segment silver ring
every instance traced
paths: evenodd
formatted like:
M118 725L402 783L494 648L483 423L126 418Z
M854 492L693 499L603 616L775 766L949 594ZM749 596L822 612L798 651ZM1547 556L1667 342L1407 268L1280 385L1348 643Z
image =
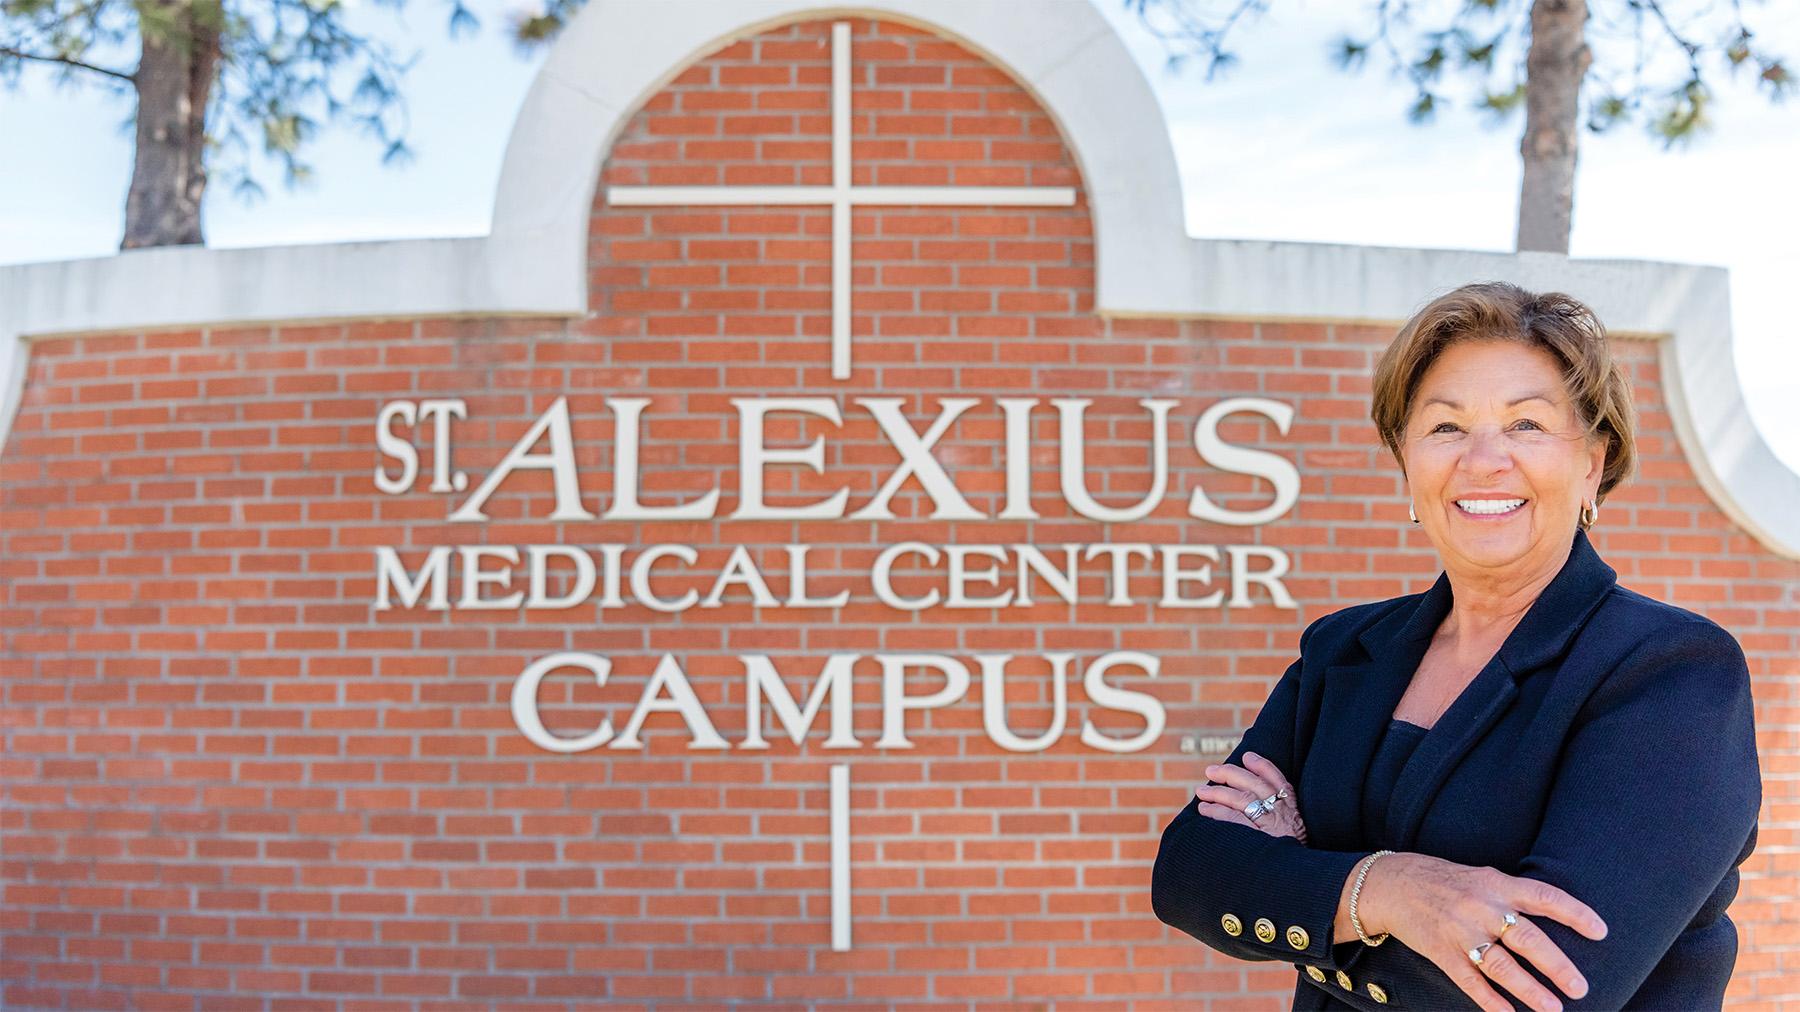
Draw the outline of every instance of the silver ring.
M1481 965L1483 960L1483 956L1486 950L1494 944L1491 940L1468 950L1467 953L1474 964Z
M1244 813L1254 821L1262 815L1275 809L1279 800L1288 796L1288 791L1284 788L1277 793L1261 799L1254 799L1243 809Z

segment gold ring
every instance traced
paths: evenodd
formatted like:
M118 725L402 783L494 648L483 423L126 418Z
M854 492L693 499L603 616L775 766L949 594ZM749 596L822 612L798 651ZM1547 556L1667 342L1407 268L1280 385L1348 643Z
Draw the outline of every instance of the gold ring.
M1502 926L1497 934L1503 935L1507 928L1517 925L1517 917L1511 912L1504 914Z

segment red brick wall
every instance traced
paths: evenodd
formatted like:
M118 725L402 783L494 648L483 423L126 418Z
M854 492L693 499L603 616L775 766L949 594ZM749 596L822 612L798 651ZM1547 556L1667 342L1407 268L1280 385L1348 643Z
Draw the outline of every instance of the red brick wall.
M1234 962L1155 920L1146 890L1160 829L1188 798L1203 758L1177 751L1183 733L1233 734L1247 725L1311 619L1355 602L1424 589L1439 569L1367 420L1368 370L1392 328L1218 321L1105 321L1092 315L1094 249L1085 199L1072 209L912 208L855 211L855 375L830 380L829 212L821 208L609 209L601 193L592 216L590 315L580 320L396 320L74 336L35 343L22 408L0 458L4 811L0 811L0 1000L9 1006L402 1007L604 998L610 1007L893 1004L1011 1008L1090 998L1099 1006L1286 1005L1292 965ZM553 399L568 395L589 509L610 503L611 396L645 396L644 498L666 504L722 487L721 516L736 505L736 396L821 394L840 400L846 425L774 420L770 442L796 447L826 437L826 472L770 467L772 501L807 503L847 484L856 510L898 460L853 396L898 395L921 432L947 396L981 397L935 451L976 507L996 513L1003 485L1000 396L1037 396L1033 521L936 522L916 480L891 502L899 521L551 523L548 476L517 473L488 504L489 524L445 523L455 496L375 491L375 412L391 398L465 397L458 458L478 482ZM1699 489L1671 430L1653 343L1619 341L1639 388L1643 474L1605 503L1595 543L1629 586L1709 615L1739 635L1757 685L1767 807L1733 915L1743 933L1733 997L1776 1005L1800 948L1777 903L1796 892L1800 564L1776 559L1731 524ZM1004 74L954 44L893 24L855 23L855 179L858 184L1081 185L1049 115ZM829 181L829 27L814 21L730 45L685 71L632 120L603 172L611 183L816 184ZM811 544L814 595L861 589L841 612L758 609L735 590L724 607L668 614L641 607L502 612L374 611L374 547L393 544L415 564L432 544L695 544L701 564L657 578L659 592L705 591L734 545L751 544L772 582L785 581L784 543ZM1299 609L1162 610L1154 572L1135 566L1130 607L1108 606L1103 582L1070 608L1036 584L1036 608L896 613L865 593L871 560L888 543L974 543L1265 543L1289 550ZM678 716L651 716L641 749L550 756L522 739L507 710L512 681L530 660L564 649L608 655L615 673L604 690L560 675L543 689L554 730L584 732L605 712L622 725L661 654L675 653L725 738L743 737L742 653L769 653L801 699L830 652L857 652L857 753L794 746L765 722L769 751L692 752ZM1029 737L1050 723L1046 651L1074 651L1080 665L1114 649L1160 657L1160 676L1109 679L1165 701L1169 728L1149 751L1117 756L1079 743L1082 721L1126 738L1142 721L1092 705L1074 679L1063 739L1039 754L1001 752L982 732L979 677L962 703L909 720L913 750L879 750L878 653L1018 653L1007 684L1011 727ZM1223 435L1290 455L1305 476L1299 506L1262 528L1215 527L1186 516L1189 489L1245 507L1266 502L1267 485L1207 468L1187 440L1195 415L1219 398L1248 393L1295 404L1291 431L1239 415ZM1113 506L1136 501L1148 486L1148 396L1174 397L1169 497L1143 522L1107 526L1072 514L1057 492L1053 396L1093 397L1086 430L1095 493ZM852 764L855 949L829 950L827 767ZM910 692L931 692L938 676L913 673Z

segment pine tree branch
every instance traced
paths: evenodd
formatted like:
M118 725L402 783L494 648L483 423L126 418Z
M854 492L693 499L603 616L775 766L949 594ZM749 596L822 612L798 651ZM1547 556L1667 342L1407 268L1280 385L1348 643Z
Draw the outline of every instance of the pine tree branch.
M92 64L71 57L39 54L28 52L4 45L0 45L0 56L42 62L60 64L104 75L135 84L135 75Z
M1196 6L1188 0L1125 0L1126 8L1137 13L1140 23L1155 35L1163 45L1172 66L1192 55L1207 57L1207 79L1211 80L1219 70L1235 62L1235 56L1224 46L1233 27L1248 16L1266 12L1269 0L1233 0L1231 8L1216 25L1208 23L1212 12ZM1158 12L1172 21L1172 25L1160 24L1157 17Z
M1674 27L1658 0L1643 0L1643 6L1652 12L1668 37L1685 55L1689 63L1691 79L1697 80L1701 78L1702 73L1698 63L1698 56L1702 47L1686 38Z

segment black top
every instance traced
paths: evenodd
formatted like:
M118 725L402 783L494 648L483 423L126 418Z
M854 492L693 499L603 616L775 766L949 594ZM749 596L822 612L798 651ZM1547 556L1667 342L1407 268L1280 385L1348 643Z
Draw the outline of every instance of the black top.
M1393 788L1401 770L1429 729L1397 718L1391 718L1388 723L1370 766L1363 797L1363 823L1366 837L1384 847L1389 846L1390 836L1386 822L1386 815ZM1353 1010L1358 1008L1331 995L1319 995L1328 1010Z
M1371 765L1365 785L1363 807L1363 819L1367 839L1381 841L1384 847L1390 838L1386 824L1386 815L1393 788L1401 770L1429 729L1395 718L1390 720Z

